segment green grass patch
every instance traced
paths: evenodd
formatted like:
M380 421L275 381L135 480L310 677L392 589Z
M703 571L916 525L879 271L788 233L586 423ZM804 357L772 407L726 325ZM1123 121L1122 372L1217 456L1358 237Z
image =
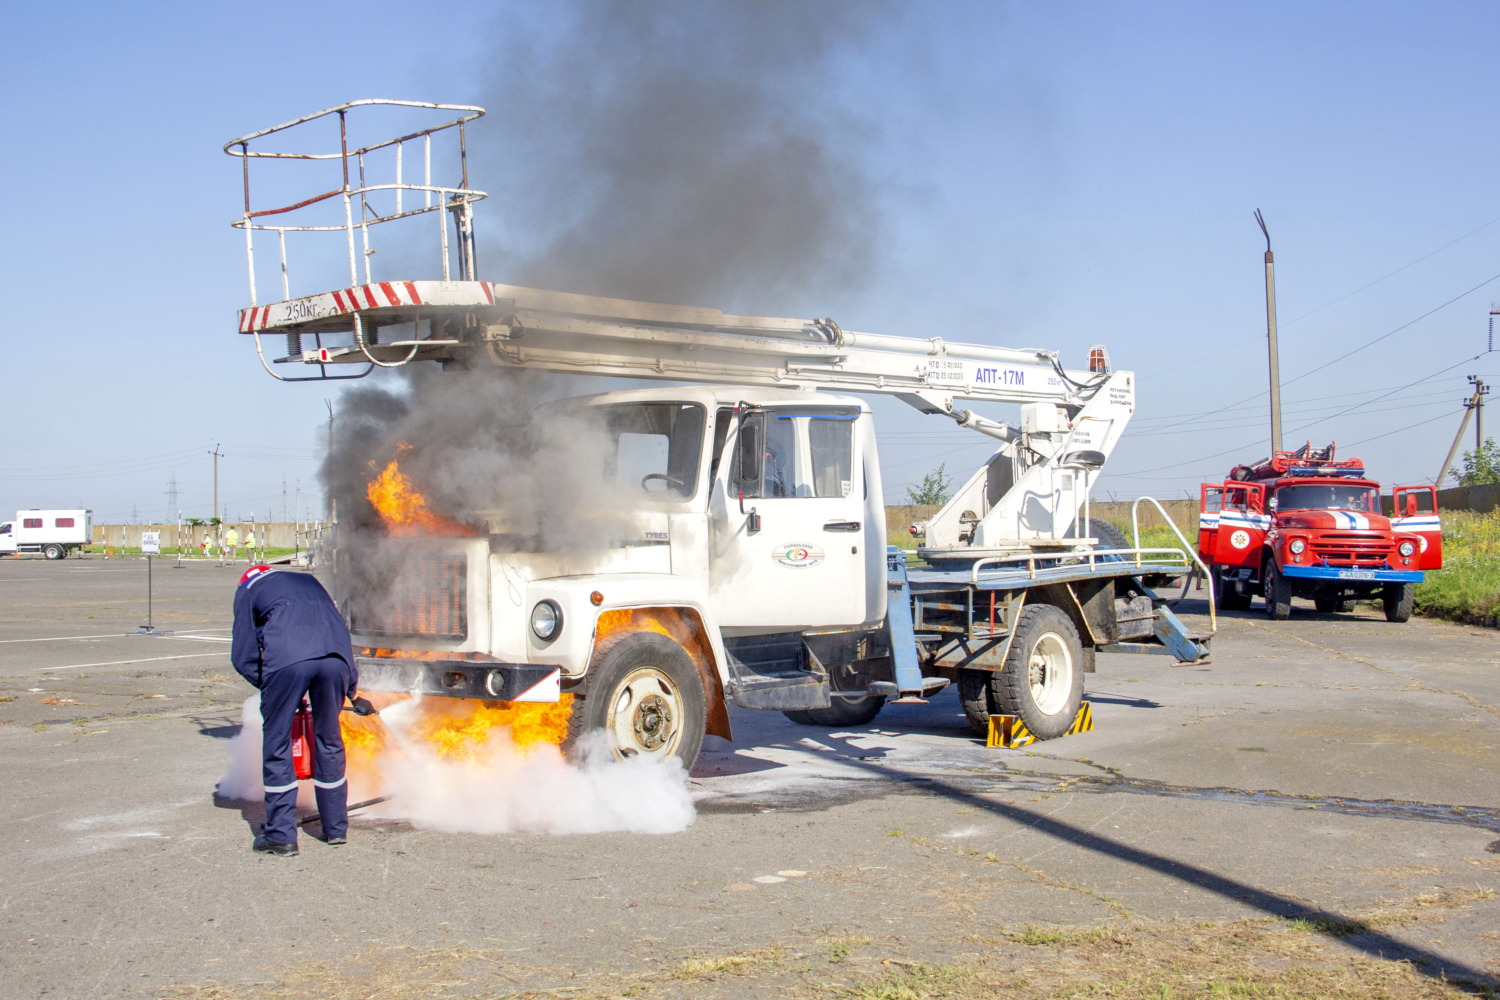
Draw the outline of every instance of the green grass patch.
M1427 573L1424 581L1415 587L1416 610L1425 615L1459 621L1473 617L1492 618L1500 614L1500 510L1481 513L1458 511L1442 512L1444 568Z

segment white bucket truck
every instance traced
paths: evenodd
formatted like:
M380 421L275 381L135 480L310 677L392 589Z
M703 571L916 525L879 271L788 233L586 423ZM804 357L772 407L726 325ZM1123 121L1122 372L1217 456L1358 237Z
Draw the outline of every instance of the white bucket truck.
M263 139L318 119L342 121L366 102L354 102L231 141L224 150L244 160L246 205L239 220L249 254L251 303L238 317L268 372L283 381L351 377L420 360L710 384L615 392L563 404L597 416L620 439L659 438L658 463L613 494L636 528L583 554L528 551L526 540L506 530L506 511L447 512L483 526L470 537L437 534L396 539L404 551L376 576L392 578L377 601L354 591L348 606L364 689L507 701L571 701L570 734L604 731L615 754L696 758L705 732L730 738L728 704L781 711L800 724L863 725L888 701L918 702L953 682L972 728L986 734L992 714L1019 718L1037 739L1065 735L1081 718L1083 680L1099 652L1165 652L1186 663L1208 657L1208 635L1192 635L1151 589L1194 568L1186 551L1132 549L1115 528L1088 517L1088 494L1135 407L1135 379L1094 349L1085 368L1065 369L1056 352L844 331L831 320L728 315L713 309L608 299L480 281L475 272L472 207L483 192L397 173L393 184L368 180L365 163L375 156L426 163L429 142L483 113L467 106L409 105L460 114L430 129L358 149L309 153L344 162L344 187L289 206L251 209L249 173L258 155L285 160L284 141L259 152ZM999 448L921 530L920 567L888 545L872 412L850 393L889 395L997 440ZM314 201L342 201L349 285L293 298L285 264L286 233L327 231L321 223L298 224L297 212ZM370 228L424 212L451 214L439 227L443 280L382 280L371 274ZM256 297L254 236L270 231L280 252L281 299L264 304ZM1019 422L1001 422L955 406L956 399L1019 405ZM346 566L375 558L352 534L336 557Z

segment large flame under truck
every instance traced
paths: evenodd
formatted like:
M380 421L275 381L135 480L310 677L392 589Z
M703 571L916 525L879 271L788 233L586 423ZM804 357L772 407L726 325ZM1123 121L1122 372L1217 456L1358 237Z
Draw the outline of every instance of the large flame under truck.
M283 380L356 377L400 364L485 365L694 383L607 393L539 411L537 420L588 410L613 439L611 501L626 527L590 553L531 551L507 525L506 510L453 512L476 533L405 536L393 585L378 606L349 605L365 689L506 701L571 699L571 733L603 730L615 755L679 755L691 766L706 732L731 738L727 704L782 711L799 723L839 727L870 722L888 701L918 702L955 682L971 727L987 734L992 715L1014 716L1038 739L1064 735L1079 720L1084 681L1100 651L1165 652L1187 663L1208 657L1208 635L1192 635L1154 589L1185 576L1196 562L1186 550L1131 548L1117 529L1089 516L1088 494L1135 409L1135 378L1095 349L1086 368L1064 368L1056 353L846 331L830 320L729 315L713 309L625 301L491 283L476 275L472 207L484 194L469 187L466 166L446 183L433 178L434 149L452 139L463 164L463 128L482 108L356 101L228 142L226 152L244 159L246 200L241 218L250 265L251 303L239 315L268 372ZM888 544L873 417L861 395L886 394L997 440L997 450L921 529L920 566ZM441 280L392 280L373 274L371 228L426 215L441 261ZM251 207L251 164L261 157L330 163L334 189L264 210ZM330 233L348 252L347 280L294 297L287 269L288 233ZM448 121L363 145L349 141L349 119L371 105L458 114ZM256 293L257 235L279 255L280 297L263 304ZM321 151L285 151L286 132L326 126L331 139ZM1019 420L1004 423L955 405L961 399L1018 406ZM341 543L339 562L356 565L368 553ZM377 183L377 161L394 173Z
M1442 567L1441 528L1433 485L1396 487L1391 515L1383 514L1380 484L1367 477L1363 463L1357 458L1337 459L1334 444L1316 450L1309 443L1294 451L1279 451L1259 462L1234 467L1226 481L1201 485L1199 553L1211 572L1220 609L1247 610L1254 596L1262 595L1269 618L1282 621L1291 615L1293 597L1310 598L1319 612L1350 611L1354 601L1380 599L1389 622L1406 622L1413 611L1413 587L1424 578L1424 571Z

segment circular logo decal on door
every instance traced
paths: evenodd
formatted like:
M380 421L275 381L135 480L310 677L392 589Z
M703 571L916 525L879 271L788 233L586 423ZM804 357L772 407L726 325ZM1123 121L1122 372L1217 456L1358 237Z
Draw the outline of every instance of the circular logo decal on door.
M1233 547L1237 549L1244 549L1249 546L1250 538L1248 532L1241 530L1235 530L1230 537L1230 542Z
M804 568L817 565L825 559L825 552L817 545L789 544L779 546L773 550L773 558L779 565L795 568Z

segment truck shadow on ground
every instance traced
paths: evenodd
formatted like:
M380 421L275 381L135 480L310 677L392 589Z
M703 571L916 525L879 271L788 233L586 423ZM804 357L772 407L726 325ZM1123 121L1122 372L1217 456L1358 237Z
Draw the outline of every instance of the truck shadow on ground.
M1278 919L1304 921L1325 936L1380 960L1409 962L1418 973L1476 996L1491 996L1500 982L1480 969L1390 936L1340 912L1311 906L1297 900L1165 855L1120 841L1031 809L999 801L947 779L925 775L920 780L921 790L997 816L1081 850L1127 863L1253 908ZM840 755L839 762L850 768L867 770L888 778L890 772L857 756ZM1500 820L1491 809L1487 817L1470 819L1471 824L1488 829L1500 828ZM1203 789L1204 797L1215 790Z

